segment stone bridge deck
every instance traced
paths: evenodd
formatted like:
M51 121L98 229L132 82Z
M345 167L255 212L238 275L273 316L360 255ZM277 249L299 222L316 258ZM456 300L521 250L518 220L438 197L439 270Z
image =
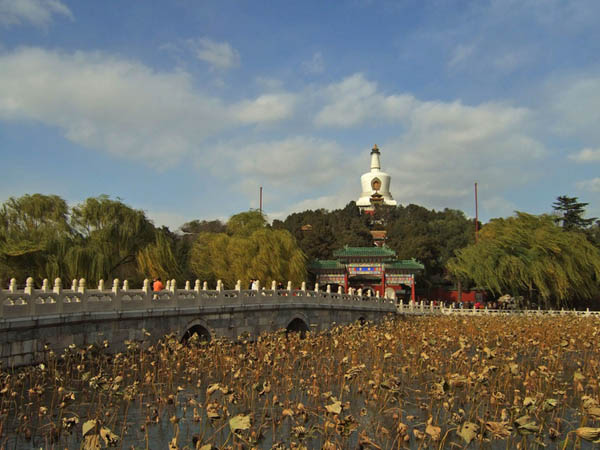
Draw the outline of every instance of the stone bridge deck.
M123 350L126 341L151 341L169 333L174 333L182 340L195 333L205 338L224 337L234 339L243 334L256 336L263 332L284 329L298 331L322 331L334 324L350 323L358 320L375 321L396 312L396 305L390 300L384 298L297 289L246 290L200 289L199 282L194 289L178 289L174 287L155 293L150 290L147 281L143 289L129 289L126 282L121 289L116 282L112 289L88 289L74 284L73 289L49 288L34 289L30 281L24 290L17 290L12 283L10 289L0 291L0 358L6 367L35 363L44 360L44 347L59 352L71 344L80 346L107 341L115 352Z

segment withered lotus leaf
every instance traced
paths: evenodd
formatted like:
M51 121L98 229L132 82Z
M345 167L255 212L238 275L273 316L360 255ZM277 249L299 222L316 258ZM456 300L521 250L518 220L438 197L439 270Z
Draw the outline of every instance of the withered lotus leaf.
M512 428L508 422L497 422L489 421L484 424L486 429L494 438L498 438L502 439L506 438L510 436L512 431Z
M98 421L94 420L89 420L85 422L84 423L82 427L82 435L84 436L91 432L95 431L96 426Z
M528 415L524 415L515 420L514 422L517 428L517 431L522 435L526 435L539 432L539 426L536 422L534 418Z
M600 428L584 427L580 427L575 430L576 435L581 438L585 440L591 441L595 443L600 443Z
M229 426L232 432L236 432L240 430L246 430L250 428L251 424L251 415L238 414L229 420Z
M334 414L340 414L342 410L342 405L340 401L337 400L332 403L333 404L327 405L325 407L327 411L328 412Z
M460 428L458 429L457 433L468 445L472 441L477 438L477 434L479 430L479 426L472 422L464 422Z

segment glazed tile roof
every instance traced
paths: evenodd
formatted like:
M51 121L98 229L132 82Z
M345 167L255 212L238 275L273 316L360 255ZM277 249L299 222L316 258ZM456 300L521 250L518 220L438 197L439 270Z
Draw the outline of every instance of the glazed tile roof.
M385 264L385 269L411 269L422 270L424 269L424 265L413 259L408 260L401 260L394 262Z

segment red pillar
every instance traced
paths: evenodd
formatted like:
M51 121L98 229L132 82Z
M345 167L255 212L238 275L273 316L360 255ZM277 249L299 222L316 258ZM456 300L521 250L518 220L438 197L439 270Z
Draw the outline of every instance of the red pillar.
M415 299L415 278L413 273L411 283L411 299L414 303Z
M344 294L347 294L348 292L348 274L346 270L344 273Z
M382 276L381 293L381 297L384 297L385 295L385 272L386 271L382 270Z

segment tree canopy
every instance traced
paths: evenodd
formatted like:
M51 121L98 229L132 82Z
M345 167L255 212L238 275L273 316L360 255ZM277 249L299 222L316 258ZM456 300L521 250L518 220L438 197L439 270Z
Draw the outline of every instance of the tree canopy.
M285 282L289 280L297 285L306 279L306 256L298 246L293 236L287 230L268 227L263 215L257 211L249 211L232 216L226 225L227 233L217 233L203 232L199 234L191 249L189 263L191 272L200 279L205 280L214 285L220 278L226 287L233 288L239 279L245 287L251 279L258 279L265 283L272 281Z
M447 265L450 274L456 278L464 281L471 280L478 286L500 294L505 293L522 293L530 298L538 296L547 306L558 307L571 298L590 298L597 294L600 277L600 250L590 243L582 233L568 231L558 226L552 216L548 215L535 216L518 211L514 217L503 219L493 219L481 229L478 242L459 250L456 257L450 260Z

